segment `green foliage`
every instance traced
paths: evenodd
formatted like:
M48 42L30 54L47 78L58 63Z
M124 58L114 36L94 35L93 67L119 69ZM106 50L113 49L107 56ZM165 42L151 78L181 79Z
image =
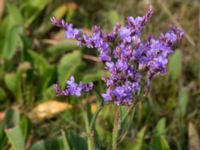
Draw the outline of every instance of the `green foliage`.
M153 137L151 141L150 146L152 150L154 149L165 150L170 150L169 144L168 143L165 137L166 131L166 120L167 119L163 118L161 119L160 119L156 127L155 126Z
M179 50L177 51L171 56L169 64L169 71L171 74L173 79L177 80L178 79L181 77L182 65L182 52Z
M10 129L6 129L6 131L5 131L9 141L11 143L13 150L25 150L25 147L24 138L22 134L22 132L19 126L16 126Z
M63 87L65 86L65 82L62 81L67 81L67 78L68 80L70 76L76 72L78 67L80 66L81 62L81 55L80 51L74 51L74 52L64 55L61 59L58 65L58 83Z
M141 150L143 148L144 140L146 129L146 127L142 128L138 133L136 139L136 141L131 149L134 150Z
M21 84L21 75L18 71L17 73L9 73L5 75L4 81L6 85L6 86L12 93L16 98L17 100L21 101L22 97Z

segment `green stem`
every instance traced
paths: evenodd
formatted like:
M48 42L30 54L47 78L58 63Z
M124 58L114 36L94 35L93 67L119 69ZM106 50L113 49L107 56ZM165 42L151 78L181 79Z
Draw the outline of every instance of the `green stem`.
M140 99L136 99L129 108L127 112L125 114L121 120L121 124L123 124L127 118L128 116L133 110L136 106L139 100Z
M85 123L86 130L87 136L87 138L88 150L94 150L95 148L94 149L94 144L92 139L90 130L89 121L88 117L87 112L84 108L82 108L84 121Z
M101 103L98 107L98 108L93 117L90 124L90 131L92 131L94 127L95 123L96 120L101 110L103 109L104 105L104 101L101 96L97 90L95 90L98 96L101 100Z
M103 108L103 105L100 105L97 110L92 119L90 125L90 131L92 131L94 127L96 120L100 112Z
M122 142L125 138L128 133L128 131L131 125L131 123L134 117L135 113L135 111L136 107L132 107L132 108L131 112L130 110L131 116L130 115L131 121L128 122L128 125L127 130L122 130L122 132L121 130L122 134L119 138L119 140L118 144ZM124 122L122 123L125 123L125 119ZM126 121L126 123L127 123L127 122Z
M93 129L97 118L100 112L103 108L104 106L104 102L99 93L98 94L98 95L101 99L101 103L98 108L96 112L93 116L91 122L89 123L88 115L86 109L85 111L83 107L82 106L84 121L85 121L86 131L88 136L87 140L88 146L88 150L94 150L95 148L94 142L92 138L93 133Z
M119 122L119 107L118 107L115 113L114 120L114 125L112 135L112 148L113 150L117 150L118 148L117 142L118 138L118 133L120 125Z

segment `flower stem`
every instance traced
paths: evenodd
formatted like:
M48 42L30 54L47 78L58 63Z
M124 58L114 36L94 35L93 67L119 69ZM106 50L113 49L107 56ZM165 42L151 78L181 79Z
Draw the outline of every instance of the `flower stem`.
M118 107L115 113L114 120L114 125L112 135L112 148L113 150L117 150L118 148L117 142L118 138L118 133L120 125L119 122L119 107Z
M90 131L92 131L94 127L95 123L96 120L100 112L103 108L103 105L100 105L97 110L92 119L90 125Z
M96 92L98 96L101 100L101 103L98 107L98 108L93 117L90 124L90 131L92 131L94 127L95 123L96 120L101 110L103 109L104 105L104 101L98 91L96 89Z
M87 112L84 108L82 108L84 121L85 123L86 130L87 136L87 138L88 150L92 150L96 149L94 148L94 144L93 139L92 139L90 130L89 121L88 117Z

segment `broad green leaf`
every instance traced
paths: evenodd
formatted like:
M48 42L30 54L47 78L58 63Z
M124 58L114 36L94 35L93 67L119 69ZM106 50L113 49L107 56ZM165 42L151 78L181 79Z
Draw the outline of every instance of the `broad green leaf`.
M16 108L14 109L8 109L6 112L4 119L1 123L0 128L0 148L2 148L1 142L5 142L7 139L8 137L9 143L11 143L12 147L13 150L22 150L24 149L25 137L28 137L28 133L30 132L29 128L26 127L30 127L26 120L28 119L23 117L21 118L19 110ZM5 138L6 136L7 138Z
M27 138L28 138L31 131L31 126L32 128L31 123L31 122L28 117L24 116L21 116L20 119L20 125L22 132L24 136L24 139L27 140Z
M69 131L69 136L68 137L69 141L73 148L73 150L88 150L87 143L86 139L81 137L77 134L75 132L71 131L70 133Z
M5 101L6 97L6 94L4 90L2 90L4 89L0 87L0 103Z
M108 15L111 26L114 26L119 20L119 15L117 11L115 10L111 10Z
M97 72L85 74L84 75L82 79L82 81L87 83L88 82L92 82L101 80L102 76L104 76L108 73L107 72L99 70L95 71Z
M26 8L27 19L26 19L25 23L25 27L28 27L37 17L47 5L47 4L51 2L51 0L27 0L25 8Z
M13 150L25 150L25 144L23 135L21 130L19 126L15 126L15 127L7 129L5 131L9 141L11 143Z
M7 57L6 58L12 54L7 53L10 52L13 54L13 52L16 48L16 42L19 42L18 37L19 36L15 36L22 32L22 28L23 20L20 12L18 8L14 5L8 2L7 1L7 5L8 15L4 18L0 28L0 51L1 55L4 51L4 55L6 54ZM9 48L14 48L14 50L12 49Z
M5 75L4 80L6 86L12 93L15 97L17 99L21 101L22 99L21 83L21 77L20 73L9 73Z
M9 60L13 58L13 57L16 53L17 52L17 48L21 45L22 45L22 43L19 35L22 33L22 28L19 26L14 26L6 35L4 43L4 45L2 53L3 58L5 58Z
M16 108L14 109L8 109L6 112L5 122L6 128L11 128L17 126L21 125L20 124L20 113L18 109Z
M137 135L136 140L136 141L133 145L133 147L129 150L142 150L143 145L144 141L145 131L146 133L146 127L143 127Z
M178 50L170 57L169 62L169 73L171 74L172 78L176 80L177 79L181 76L182 66L182 61L181 63L182 59L182 52L179 50Z
M178 101L178 106L177 110L178 108L177 112L179 117L183 118L185 115L187 111L187 107L188 103L189 93L188 89L183 89L179 92Z
M152 139L150 144L151 150L170 150L169 144L168 143L165 137L161 136L162 137L155 137Z
M0 149L7 149L4 147L7 147L7 139L5 131L6 128L11 128L15 126L18 126L20 121L20 117L19 112L17 109L8 109L7 111L6 109L5 115L3 121L1 121L0 126Z
M49 67L45 70L43 71L45 71L43 75L42 73L41 80L41 85L39 89L38 90L43 92L49 85L53 77L53 73L54 74L56 70L55 71L55 66L47 66Z
M166 119L165 118L161 118L157 124L155 129L154 132L155 130L155 135L158 136L160 136L165 135L166 131L166 126L165 128L166 124Z
M10 59L15 55L17 49L22 43L20 39L19 35L22 34L23 30L22 24L23 26L23 20L20 12L18 8L14 5L8 2L7 3L6 7L7 5L8 14L6 18L3 21L2 25L0 29L0 39L1 37L0 46L0 52L3 57L3 58Z
M40 54L30 50L28 52L32 59L33 63L35 69L38 70L40 77L39 76L40 85L37 90L43 92L49 85L54 73L55 73L55 66L49 64L45 58L46 57L44 57Z
M10 2L6 2L8 3L6 4L10 18L10 23L12 23L14 25L22 25L23 23L23 18L21 13L19 9L16 5L10 3Z
M64 131L63 130L61 131L62 135L62 139L64 150L70 150L70 149L66 136Z
M165 118L161 118L157 124L154 130L154 133L151 141L150 144L151 149L153 150L157 149L162 150L170 150L169 144L168 143L165 137L166 129L166 120Z
M79 48L76 41L74 40L64 40L60 42L50 47L49 47L47 51L49 55L55 57L59 55L64 53L65 52L74 50L78 48Z
M49 65L46 59L40 54L32 50L29 50L28 52L32 59L34 64L35 69L38 69L40 75L43 75L48 67Z
M58 65L58 81L61 86L64 87L65 84L68 78L74 73L75 73L76 70L81 63L81 55L80 51L75 51L71 53L69 53L63 56Z
M42 99L45 100L54 99L56 95L55 94L55 88L54 90L53 85L51 85L51 86L46 88L42 94Z
M63 150L62 142L61 138L57 138L53 139L41 140L33 144L29 149L30 150Z

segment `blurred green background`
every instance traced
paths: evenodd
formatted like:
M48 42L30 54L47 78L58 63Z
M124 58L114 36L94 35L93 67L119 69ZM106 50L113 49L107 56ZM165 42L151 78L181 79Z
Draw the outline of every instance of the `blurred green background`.
M134 117L127 120L131 126L124 124L119 139L119 149L128 150L200 150L200 86L200 0L105 0L74 0L69 1L65 0L0 0L0 150L8 149L21 150L25 149L36 150L66 150L70 149L81 150L87 149L87 137L82 112L80 105L84 105L87 109L88 116L89 120L96 110L97 106L100 101L96 93L92 93L85 99L79 99L75 97L68 98L64 97L56 97L53 86L56 82L64 88L65 82L72 74L76 76L77 81L94 82L100 91L104 91L104 86L101 81L101 78L104 73L103 66L98 60L96 50L84 48L79 48L74 40L66 40L64 37L64 30L59 28L53 27L50 22L50 17L54 16L59 19L63 18L65 21L73 23L77 28L82 28L89 33L92 26L98 24L106 31L110 30L117 22L124 23L127 16L133 16L144 15L150 3L154 10L154 15L149 23L143 32L144 37L149 34L157 36L162 32L166 32L173 25L182 28L185 32L185 37L175 49L175 54L170 57L167 75L156 78L153 82L150 94L142 99L137 106ZM94 137L97 149L110 149L111 137L113 125L113 117L115 109L111 106L107 106L101 113L96 123L96 133Z

